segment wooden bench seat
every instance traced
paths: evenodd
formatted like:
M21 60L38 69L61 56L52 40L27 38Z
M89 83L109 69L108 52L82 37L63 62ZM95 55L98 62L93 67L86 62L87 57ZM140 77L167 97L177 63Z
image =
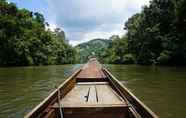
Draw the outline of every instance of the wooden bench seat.
M81 83L77 83L73 89L63 98L60 102L63 108L70 107L87 107L91 106L92 107L103 106L107 107L112 106L126 106L126 102L109 86L107 82L85 82ZM55 107L59 106L58 105L57 102L54 106Z
M107 116L107 118L124 118L127 116L128 112L128 107L125 101L109 86L107 82L83 82L81 83L77 83L73 89L60 101L61 106L63 110L63 115L64 113L65 118L99 118ZM53 106L54 109L55 107L56 112L59 112L59 106L56 102Z

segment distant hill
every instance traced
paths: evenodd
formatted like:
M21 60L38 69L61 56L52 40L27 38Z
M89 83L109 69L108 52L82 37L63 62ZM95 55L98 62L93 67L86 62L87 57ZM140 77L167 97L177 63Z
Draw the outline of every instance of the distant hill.
M94 55L97 57L102 57L108 48L109 47L111 46L112 42L112 40L104 39L94 39L87 42L83 43L82 43L76 46L77 51L78 49L79 55L79 59L81 63L84 62L86 62L89 56Z

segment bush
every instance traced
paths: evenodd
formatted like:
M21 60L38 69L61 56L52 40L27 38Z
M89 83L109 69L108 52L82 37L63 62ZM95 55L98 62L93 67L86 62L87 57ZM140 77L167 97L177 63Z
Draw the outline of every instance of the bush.
M135 61L135 59L133 55L131 54L125 54L123 57L123 63L128 64L133 64Z
M165 50L161 52L159 57L157 59L158 63L161 64L168 64L171 58L171 51L170 51Z

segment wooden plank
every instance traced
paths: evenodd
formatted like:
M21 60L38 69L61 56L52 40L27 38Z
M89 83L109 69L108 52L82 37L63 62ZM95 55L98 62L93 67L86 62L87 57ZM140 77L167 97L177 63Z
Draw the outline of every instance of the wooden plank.
M78 82L75 84L80 85L101 85L110 84L107 82Z
M88 69L82 70L81 71L78 75L77 78L90 78L101 79L106 78L105 74L100 70L102 69L98 69L95 67L89 67Z
M65 108L63 109L65 118L127 118L128 108L126 107L79 107L77 108Z
M98 90L97 93L98 91L98 96L99 104L122 104L125 102L121 100L123 99L121 99L117 96L109 85L96 85L96 86Z
M61 103L63 107L69 106L73 106L79 104L85 104L86 102L86 97L84 97L88 95L89 87L90 86L82 85L84 86L78 85L77 85L61 100Z
M93 108L108 107L113 107L111 108L118 107L127 107L129 106L125 103L119 104L98 104L100 103L94 104L84 104L78 103L80 104L77 103L72 105L66 105L68 104L64 105L63 103L62 107L63 109L70 108L87 108L92 107ZM55 105L51 106L51 108L59 108L59 105L57 104L53 104Z
M69 107L80 107L93 106L91 107L100 106L118 106L122 105L127 106L124 100L116 93L114 91L109 85L110 84L93 84L93 81L91 85L87 84L88 85L84 84L76 85L75 86L61 101L62 107L66 108ZM53 106L57 107L58 106L57 103ZM87 100L85 96L88 96L88 98Z
M95 85L91 85L90 87L90 91L88 99L87 104L97 104L97 96L96 92Z
M101 64L97 61L95 60L91 60L93 61L90 61L86 64L85 64L81 70L81 71L77 76L77 80L81 80L83 78L84 80L88 79L87 80L91 79L100 80L98 79L102 80L107 77L105 75L104 73L103 73Z

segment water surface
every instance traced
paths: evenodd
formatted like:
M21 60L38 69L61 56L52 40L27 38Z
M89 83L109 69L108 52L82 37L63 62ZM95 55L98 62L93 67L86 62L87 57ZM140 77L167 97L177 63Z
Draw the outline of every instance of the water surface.
M186 89L186 68L174 67L160 67L150 66L128 65L106 65L109 70L141 100L157 114L163 118L184 118L186 110L186 101L185 103L186 95L185 93ZM29 67L22 67L4 68L0 68L0 118L10 118L14 117L18 118L22 117L35 106L40 102L54 90L56 85L58 85L64 81L70 73L77 69L81 65L62 65L58 66L51 66Z
M121 81L141 100L156 113L156 114L162 118L184 118L186 117L185 113L186 113L186 82L186 68L180 67L165 67L149 66L129 65L108 65L109 68L116 77L117 78Z
M19 118L24 117L25 113L29 111L51 93L55 88L55 86L57 86L65 80L67 76L69 76L70 73L75 70L80 66L78 65L74 65L76 66L70 65L62 65L58 66L50 66L30 67L26 67L0 68L0 118L15 118L13 117Z

